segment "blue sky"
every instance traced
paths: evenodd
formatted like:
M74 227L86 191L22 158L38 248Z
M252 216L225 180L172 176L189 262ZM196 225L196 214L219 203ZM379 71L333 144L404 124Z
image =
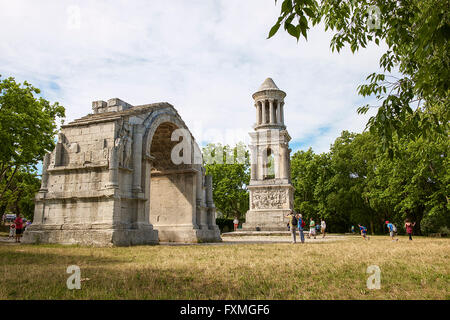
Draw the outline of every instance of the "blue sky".
M272 77L278 87L288 93L285 102L285 122L292 138L291 145L293 152L311 147L317 152L326 152L342 130L362 132L369 117L356 114L356 107L369 102L356 95L356 90L368 74L378 70L378 60L385 48L373 45L353 55L348 49L339 54L330 52L329 44L332 35L319 26L310 31L307 42L303 39L298 42L282 30L273 38L265 39L280 10L280 3L275 6L274 0L170 1L75 1L12 1L0 0L0 30L4 30L0 44L0 73L2 77L13 76L19 81L27 80L41 89L44 96L51 101L57 101L66 107L67 123L91 112L91 102L118 97L134 105L165 101L174 105L200 144L211 141L232 144L238 141L249 141L248 136L256 117L251 95L267 77Z

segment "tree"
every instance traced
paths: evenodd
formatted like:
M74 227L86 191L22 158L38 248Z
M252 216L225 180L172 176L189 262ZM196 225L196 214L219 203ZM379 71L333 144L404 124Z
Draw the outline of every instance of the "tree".
M45 154L54 148L55 144L54 138L56 134L57 124L57 119L62 119L65 115L65 109L56 102L51 105L48 101L41 97L36 97L41 91L25 81L23 84L16 83L13 77L0 81L0 194L0 201L4 201L4 197L7 192L12 190L17 173L23 174L30 171L36 170L36 166L43 158Z
M14 177L3 197L3 198L0 202L0 207L3 208L0 212L6 211L16 214L23 214L24 217L31 221L34 215L34 197L39 190L41 185L41 181L38 177L36 172L28 172L20 169Z
M213 181L213 197L216 208L223 213L225 218L237 216L239 219L244 217L249 208L249 196L247 188L250 178L250 163L248 151L243 143L239 143L233 148L227 145L223 146L220 144L209 144L203 149L204 161L204 165L206 169L206 174L212 175Z
M450 117L449 80L450 53L448 41L450 33L449 12L450 0L404 0L400 1L384 0L283 0L281 7L281 12L277 21L270 31L268 38L276 34L282 24L287 32L298 40L302 36L306 39L309 28L323 22L326 30L330 29L335 32L330 45L332 50L340 51L347 44L353 52L367 46L370 41L379 45L380 41L384 41L388 48L380 59L380 66L384 72L380 74L373 73L366 78L370 83L359 86L358 93L363 96L375 96L380 102L376 116L369 118L368 127L381 138L380 149L388 152L392 159L396 150L393 138L407 136L414 139L433 135L439 139L448 139L448 129ZM365 113L369 110L370 105L359 107L358 112ZM398 70L402 76L396 77L389 73Z

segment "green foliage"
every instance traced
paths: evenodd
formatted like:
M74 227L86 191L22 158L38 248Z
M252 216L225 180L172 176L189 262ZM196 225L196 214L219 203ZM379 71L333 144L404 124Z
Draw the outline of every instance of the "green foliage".
M23 214L24 217L31 221L32 221L34 213L34 198L36 194L40 189L41 181L37 176L37 172L27 172L22 169L15 175L11 183L0 202L0 208L4 208L4 210L0 210L0 213L4 213L2 211L10 212L16 214Z
M221 232L229 232L234 230L233 218L216 218L216 224L219 228Z
M366 78L370 83L359 86L358 93L363 96L375 96L381 105L373 106L379 109L377 115L369 119L368 127L381 138L380 150L387 151L392 159L397 151L394 139L406 136L416 138L440 135L439 139L448 139L448 126L450 118L449 80L450 76L450 48L448 42L450 31L449 14L450 0L408 0L402 1L380 0L321 0L283 0L279 17L269 33L269 38L275 35L281 26L298 41L301 35L306 39L309 28L323 22L325 29L335 32L330 44L332 50L339 51L347 45L354 52L372 42L378 45L382 40L387 45L387 49L380 59L380 66L384 73L379 74L373 73ZM366 113L371 106L365 105L358 109L358 113ZM397 70L402 74L399 78L389 74Z
M403 227L406 218L416 222L415 231L426 234L437 232L440 228L450 226L449 182L450 176L447 154L450 147L448 140L428 140L423 137L415 140L403 138L394 140L398 154L393 160L387 154L379 151L380 138L369 132L356 134L345 131L335 141L329 153L315 155L311 149L306 152L300 151L294 154L291 163L292 180L295 190L295 210L303 213L307 218L312 217L316 218L323 217L327 220L327 228L336 232L344 232L352 225L362 224L368 226L371 233L382 233L386 231L384 221L389 220L396 224L400 232L404 232Z
M46 153L53 149L55 144L54 139L57 128L57 120L65 117L65 109L57 103L51 104L41 97L35 96L40 94L40 90L34 87L26 81L22 84L16 83L13 77L0 81L0 201L0 208L12 207L29 217L32 213L32 202L33 194L36 190L37 180L35 173L36 166Z
M204 166L205 166L207 175L212 175L213 181L213 197L216 208L223 214L225 218L234 217L242 218L249 209L249 196L247 188L250 178L250 166L249 153L246 147L243 143L239 143L233 148L227 145L223 146L220 144L210 144L203 148Z

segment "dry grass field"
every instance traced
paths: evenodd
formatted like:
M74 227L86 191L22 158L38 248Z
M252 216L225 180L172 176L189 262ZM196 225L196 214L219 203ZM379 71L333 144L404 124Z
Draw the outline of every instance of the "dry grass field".
M24 245L0 244L0 299L450 299L450 239L437 239L416 237L412 242L401 236L398 242L390 242L387 236L376 236L367 241L354 237L345 240L333 242L298 244L234 244L167 246L163 245L151 246L101 248L55 245ZM68 290L66 286L67 275L66 270L69 265L78 265L81 269L81 290ZM369 290L366 285L367 277L366 270L369 265L378 265L381 270L381 290Z

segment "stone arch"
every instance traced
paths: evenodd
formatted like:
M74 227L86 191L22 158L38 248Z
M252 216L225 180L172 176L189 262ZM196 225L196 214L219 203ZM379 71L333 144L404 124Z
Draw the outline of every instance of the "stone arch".
M268 148L263 149L262 154L263 152L263 179L274 179L275 177L275 158L276 160L275 154L271 147L266 147Z
M193 147L187 148L190 158L194 160L195 151L199 149L187 127L173 106L167 103L158 103L134 106L115 98L110 100L93 102L93 113L63 126L60 133L60 138L54 151L47 156L43 169L43 181L41 189L37 195L33 225L25 236L25 241L36 242L78 243L100 245L120 245L151 244L163 241L195 242L202 241L220 241L220 233L214 219L215 209L212 199L212 185L210 177L205 177L202 165L194 163L178 165L168 163L169 153L176 142L171 141L171 133L176 129L182 129ZM155 229L152 224L157 216L171 218L162 223L156 220ZM159 178L163 183L158 187L155 182Z
M204 172L200 163L195 163L196 153L200 150L189 130L176 112L169 107L164 110L159 110L150 114L144 122L145 132L143 140L142 183L144 196L150 200L146 202L145 213L149 222L158 232L159 240L164 242L171 241L178 241L195 242L199 239L206 240L213 240L217 237L214 217L216 212L208 206L206 196L207 185L205 185ZM183 144L182 152L186 152L189 160L187 163L174 163L171 157L173 148L180 143ZM172 141L172 133L178 129L184 129L180 141Z
M169 123L175 126L180 129L184 129L188 131L193 141L194 140L189 130L176 111L175 111L170 108L166 108L166 109L155 111L149 114L143 124L145 128L145 132L143 142L143 146L144 154L150 155L150 149L153 137L155 133L159 126L163 123Z

